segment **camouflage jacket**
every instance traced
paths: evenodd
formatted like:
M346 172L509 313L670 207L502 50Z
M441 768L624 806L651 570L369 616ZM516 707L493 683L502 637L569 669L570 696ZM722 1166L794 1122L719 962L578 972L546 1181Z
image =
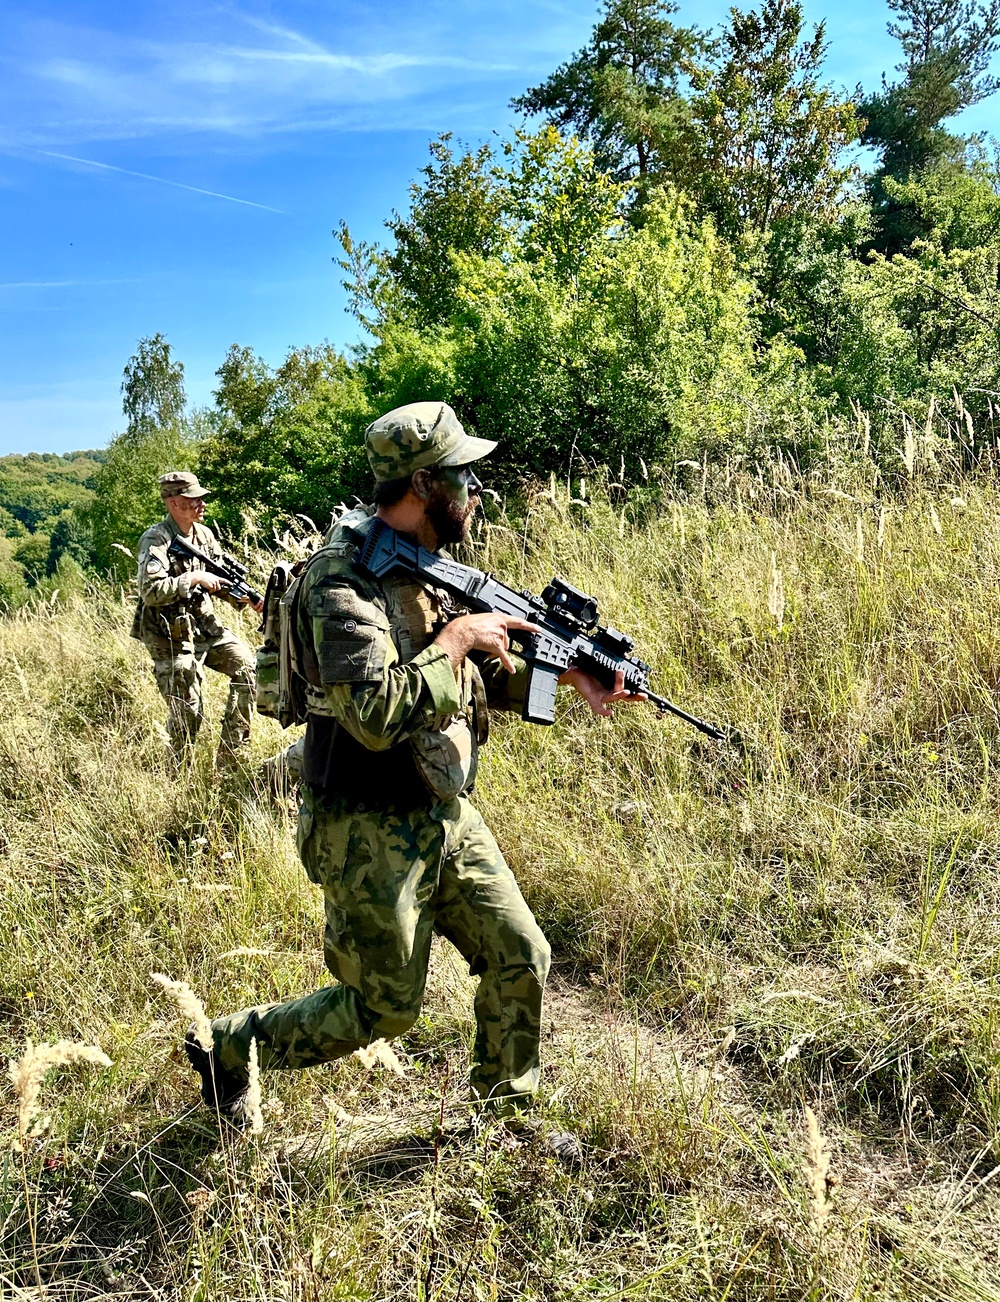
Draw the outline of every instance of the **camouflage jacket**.
M226 631L215 612L212 597L202 588L191 588L189 574L201 567L196 559L168 555L169 545L181 531L170 516L147 530L140 538L138 568L138 602L131 636L156 643L168 642L175 646L219 637ZM188 536L191 542L214 557L222 554L213 532L205 525L194 523Z
M336 754L324 782L306 770L309 783L366 798L372 807L416 802L413 772L421 779L420 795L445 800L471 789L475 778L479 747L488 735L488 708L519 708L524 674L509 675L495 659L466 660L456 675L446 653L433 640L449 619L466 612L446 593L399 575L375 580L356 574L351 564L373 512L372 508L360 508L342 517L307 566L296 604L296 639L300 669L305 680L309 727L306 749L323 737ZM323 725L322 720L336 720L337 730Z

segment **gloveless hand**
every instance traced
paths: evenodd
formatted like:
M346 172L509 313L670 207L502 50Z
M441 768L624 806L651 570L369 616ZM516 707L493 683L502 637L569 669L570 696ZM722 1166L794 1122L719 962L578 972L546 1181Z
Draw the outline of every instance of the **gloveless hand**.
M516 672L516 666L509 653L509 629L537 632L536 626L524 620L494 612L486 612L456 618L450 621L435 639L435 643L446 650L453 669L457 669L470 651L477 650L498 658L510 674Z
M624 673L620 670L616 671L614 687L608 688L579 668L573 668L564 672L559 679L559 683L571 685L587 702L594 713L602 717L610 717L613 712L611 706L618 702L639 703L648 700L644 693L630 693L624 686Z
M220 577L203 570L189 571L190 583L191 588L201 588L210 593L217 593L229 586L226 581Z

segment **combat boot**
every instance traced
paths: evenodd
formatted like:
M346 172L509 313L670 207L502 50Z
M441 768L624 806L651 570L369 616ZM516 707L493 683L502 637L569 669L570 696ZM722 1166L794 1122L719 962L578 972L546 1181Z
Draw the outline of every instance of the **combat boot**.
M244 1104L248 1089L248 1079L246 1075L231 1071L222 1064L215 1049L206 1050L197 1037L196 1027L193 1023L185 1035L184 1050L191 1065L201 1078L201 1091L203 1102L220 1117L239 1127L244 1123Z

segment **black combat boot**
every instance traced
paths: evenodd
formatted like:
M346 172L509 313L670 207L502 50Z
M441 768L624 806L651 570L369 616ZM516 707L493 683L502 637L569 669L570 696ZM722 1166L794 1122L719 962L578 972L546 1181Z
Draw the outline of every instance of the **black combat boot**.
M243 1106L248 1088L247 1074L237 1074L223 1066L214 1047L207 1051L197 1038L196 1027L193 1023L185 1034L184 1049L190 1063L201 1078L201 1092L204 1103L220 1117L239 1127L244 1119Z

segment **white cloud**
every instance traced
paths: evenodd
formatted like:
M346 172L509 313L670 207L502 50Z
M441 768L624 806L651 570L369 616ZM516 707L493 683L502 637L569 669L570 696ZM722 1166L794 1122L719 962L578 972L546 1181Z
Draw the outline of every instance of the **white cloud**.
M138 283L133 279L119 279L87 279L48 281L34 281L0 282L0 291L12 290L58 289L103 286L115 284Z
M156 135L168 131L246 134L287 130L377 128L379 110L406 107L432 117L431 104L452 116L458 92L517 75L522 63L516 49L475 41L456 22L446 40L416 11L391 33L366 27L345 30L334 40L322 41L284 26L204 10L201 16L191 15L175 40L25 22L20 44L0 59L6 73L0 95L8 147ZM512 46L524 40L524 31L512 37Z

